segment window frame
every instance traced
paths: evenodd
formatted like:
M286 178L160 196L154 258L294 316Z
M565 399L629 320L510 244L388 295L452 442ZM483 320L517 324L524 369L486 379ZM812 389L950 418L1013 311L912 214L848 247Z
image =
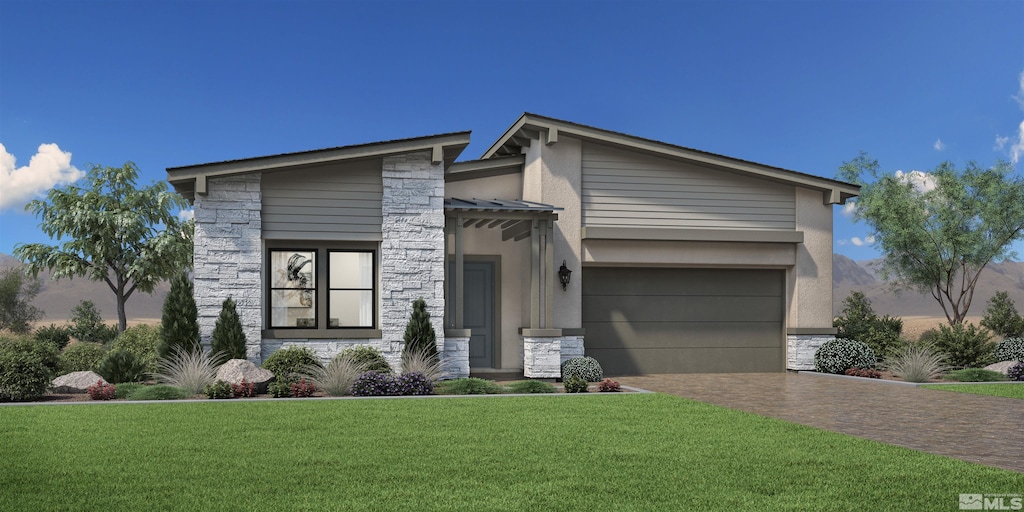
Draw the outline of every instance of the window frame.
M328 314L326 318L327 322L326 329L335 330L374 329L377 327L378 306L377 301L378 266L377 261L377 251L365 249L335 249L329 248L325 249L326 255L326 286L324 290L324 295L326 300L325 307ZM371 325L367 326L330 326L331 296L331 291L367 291L368 289L371 293ZM343 253L370 254L371 262L371 284L370 288L334 288L330 287L332 268L330 257L332 253Z
M275 291L284 290L295 290L299 291L312 290L313 294L313 317L315 326L319 326L320 294L320 266L319 261L321 257L317 248L304 248L282 247L280 248L269 248L267 252L267 312L266 325L271 329L310 329L310 327L302 326L273 326L274 307L273 298ZM312 263L314 279L311 287L303 288L282 288L273 286L273 253L290 253L313 253L313 259Z

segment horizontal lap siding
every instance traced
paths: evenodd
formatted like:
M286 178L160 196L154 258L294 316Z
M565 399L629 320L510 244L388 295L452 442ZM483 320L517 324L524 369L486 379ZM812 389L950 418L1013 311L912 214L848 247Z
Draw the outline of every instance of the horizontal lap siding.
M729 229L795 229L795 192L793 187L768 181L745 177L725 171L704 168L592 143L584 143L582 157L583 225L597 227L643 227Z
M381 236L383 186L382 181L382 165L379 159L315 166L303 169L266 173L263 177L262 229L265 239L358 240L379 240Z

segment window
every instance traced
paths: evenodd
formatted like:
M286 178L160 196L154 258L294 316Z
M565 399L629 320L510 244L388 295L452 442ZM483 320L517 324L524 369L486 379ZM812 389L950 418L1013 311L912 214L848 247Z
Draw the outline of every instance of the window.
M269 249L269 315L268 328L273 329L374 329L376 314L376 252L372 250L326 249L275 249Z

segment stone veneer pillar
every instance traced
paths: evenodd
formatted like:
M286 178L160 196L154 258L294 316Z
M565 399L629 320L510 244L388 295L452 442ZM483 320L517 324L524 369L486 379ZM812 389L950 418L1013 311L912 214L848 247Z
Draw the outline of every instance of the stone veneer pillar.
M229 297L234 299L246 340L247 359L257 363L261 362L262 297L261 267L263 258L261 232L261 178L259 173L208 179L206 196L197 194L194 201L195 221L194 254L194 296L199 313L198 320L202 343L209 348L214 327L224 300Z
M835 339L835 335L826 334L796 335L792 334L787 335L787 370L814 370L814 356L819 347L826 342Z
M527 336L522 336L524 361L523 359L524 378L561 378L561 363L571 358L583 356L583 336Z
M431 150L406 154L383 157L383 176L381 266L381 292L380 303L383 353L396 368L400 361L403 334L412 310L412 302L421 297L425 300L437 338L438 353L446 354L443 323L444 301L444 163L431 164Z

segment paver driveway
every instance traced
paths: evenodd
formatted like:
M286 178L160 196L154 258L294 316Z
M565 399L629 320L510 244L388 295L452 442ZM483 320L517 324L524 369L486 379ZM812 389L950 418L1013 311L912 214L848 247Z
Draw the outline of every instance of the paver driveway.
M926 389L903 385L791 373L764 373L760 374L701 374L655 375L617 378L621 384L680 396L810 426L1024 473L1024 402L1015 399L974 395Z

